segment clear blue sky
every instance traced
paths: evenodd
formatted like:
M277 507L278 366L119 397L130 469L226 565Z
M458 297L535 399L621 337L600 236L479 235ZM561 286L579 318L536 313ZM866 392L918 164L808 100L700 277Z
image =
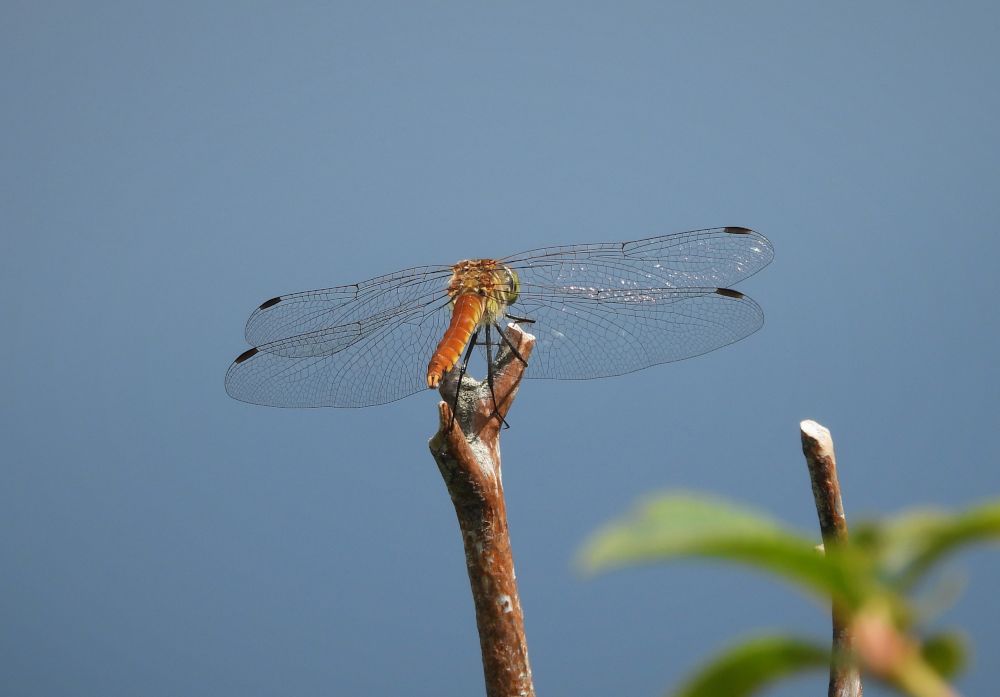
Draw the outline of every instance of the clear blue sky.
M275 410L234 402L221 386L250 310L274 294L351 282L416 264L503 255L541 245L628 239L715 225L744 225L763 231L777 248L774 264L739 287L763 305L768 319L760 334L707 356L614 379L525 384L502 442L510 521L537 689L544 695L656 695L733 638L778 627L826 638L829 621L821 607L752 573L695 563L581 579L570 564L585 536L646 492L668 488L705 489L757 505L808 531L817 527L796 424L813 417L834 431L850 518L925 502L957 507L1000 494L1000 470L992 443L1000 425L1000 330L998 11L992 3L544 3L5 3L0 11L0 289L3 299L0 503L0 692L5 695L480 695L479 645L455 517L426 444L437 423L434 393L362 410ZM970 583L942 623L964 625L980 652L961 689L982 696L995 686L990 658L1000 651L997 602L1000 558L995 550L955 560ZM821 694L826 680L818 676L775 694Z

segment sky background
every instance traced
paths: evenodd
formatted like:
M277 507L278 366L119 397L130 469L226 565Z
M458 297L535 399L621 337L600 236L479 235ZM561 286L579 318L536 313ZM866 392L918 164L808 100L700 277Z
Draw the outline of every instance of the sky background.
M834 433L849 520L922 504L962 507L1000 493L994 438L998 430L1000 124L1000 12L993 3L238 3L6 2L0 8L0 310L3 328L0 415L0 693L7 695L474 695L483 692L478 640L455 514L425 443L437 427L436 393L362 410L277 410L237 403L222 390L227 365L243 349L243 323L258 303L277 294L348 283L413 265L509 254L543 245L622 240L724 224L754 227L772 239L777 254L772 266L738 287L764 306L765 329L741 343L698 358L604 381L524 383L503 438L504 485L536 687L540 695L659 695L715 650L758 631L785 629L826 640L827 610L783 585L729 566L691 562L582 578L571 564L587 534L651 491L692 488L738 499L819 535L797 427L800 419L817 419ZM952 561L966 592L938 623L964 627L978 651L959 687L970 696L995 689L991 657L1000 652L1000 554L983 549ZM825 675L777 689L773 695L825 694Z

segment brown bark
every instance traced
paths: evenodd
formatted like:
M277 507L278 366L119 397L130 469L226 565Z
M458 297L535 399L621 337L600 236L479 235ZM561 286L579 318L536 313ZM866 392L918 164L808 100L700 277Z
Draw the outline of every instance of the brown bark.
M848 536L848 528L843 506L832 439L829 430L814 421L807 420L800 423L801 438L803 451L808 467L825 551L833 549L836 545L846 543ZM844 610L835 605L832 612L833 636L832 646L834 658L831 664L828 697L861 697L863 690L859 670L855 663L843 659L851 654L854 640L848 626L849 618Z
M504 345L493 365L495 405L487 384L466 377L459 386L454 369L442 381L440 390L444 400L439 405L439 430L430 442L430 449L442 475L455 508L463 540L481 647L487 697L534 697L534 691L525 635L523 617L516 582L503 493L499 440L500 429L515 397L534 343L534 337L511 325L505 333L524 362L517 357ZM457 389L459 393L456 419L451 415Z

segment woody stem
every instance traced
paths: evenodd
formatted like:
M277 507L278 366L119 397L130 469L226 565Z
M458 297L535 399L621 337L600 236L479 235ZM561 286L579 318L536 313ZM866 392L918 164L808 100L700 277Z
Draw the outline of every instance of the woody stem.
M439 403L439 430L430 442L430 448L444 480L455 509L462 535L480 639L487 697L534 696L523 618L515 577L503 489L499 445L500 423L510 409L525 368L525 363L513 357L511 350L502 350L493 365L495 402L487 386L468 379L442 381L441 390L444 400ZM522 357L528 358L535 338L512 326L508 330L508 337ZM452 403L458 404L458 412L453 419Z

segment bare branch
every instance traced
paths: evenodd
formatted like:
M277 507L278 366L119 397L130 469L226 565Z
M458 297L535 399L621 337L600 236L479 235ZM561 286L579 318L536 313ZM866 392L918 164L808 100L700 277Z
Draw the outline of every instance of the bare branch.
M829 550L840 544L846 543L848 536L847 522L844 512L837 472L833 443L829 430L811 419L800 423L802 447L808 467L825 550ZM832 612L833 620L833 660L831 664L828 697L861 697L863 690L859 670L856 665L842 659L852 652L854 641L848 626L849 619L843 609L835 605Z
M495 405L487 385L465 377L459 386L455 369L442 381L440 391L444 400L439 405L439 429L430 442L430 449L444 479L457 514L464 545L480 640L487 697L534 697L523 618L515 577L503 492L499 440L500 427L514 400L526 366L505 344L493 364ZM512 324L505 333L525 362L529 358L535 339ZM457 389L459 393L457 416L452 419L452 407Z

